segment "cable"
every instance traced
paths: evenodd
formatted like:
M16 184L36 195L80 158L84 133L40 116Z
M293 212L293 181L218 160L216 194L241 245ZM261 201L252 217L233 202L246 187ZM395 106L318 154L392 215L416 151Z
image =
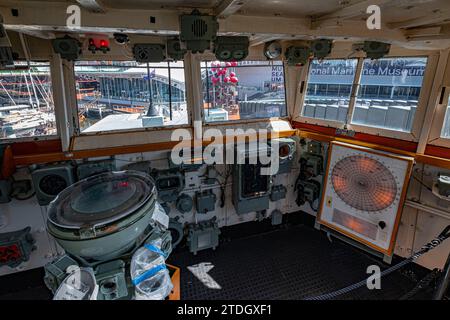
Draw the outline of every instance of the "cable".
M230 170L230 166L227 166L226 168L225 177L219 174L224 180L223 184L220 184L219 180L216 177L215 180L219 182L220 187L221 191L220 203L220 207L223 208L225 205L225 191L229 177L231 176L232 170L231 168Z
M387 275L403 267L427 252L435 248L444 242L446 239L450 237L450 225L448 225L437 237L430 242L425 245L416 253L410 257L395 265L381 272L380 277ZM309 297L304 300L328 300L347 293L362 287L367 284L367 278L359 282L330 293L328 293L314 297Z
M314 207L313 203L317 201L315 200L319 200L317 199L313 200L315 201L308 201L311 209L315 212L317 212L319 208L319 202L317 202L317 206L318 207Z
M409 300L416 295L423 289L429 287L432 281L436 280L436 279L439 275L440 274L439 269L435 268L417 283L415 287L410 291L398 299L401 300Z
M425 184L423 181L418 178L413 174L412 173L412 177L417 181L428 190L432 192L432 188Z

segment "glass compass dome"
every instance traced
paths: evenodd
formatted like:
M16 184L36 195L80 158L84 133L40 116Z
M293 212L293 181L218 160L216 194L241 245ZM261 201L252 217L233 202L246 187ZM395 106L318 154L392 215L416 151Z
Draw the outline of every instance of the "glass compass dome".
M47 227L49 232L68 253L81 258L91 260L106 260L115 258L128 251L148 230L155 206L156 197L156 189L152 179L144 173L136 171L122 171L100 174L80 181L63 190L49 206L48 213Z

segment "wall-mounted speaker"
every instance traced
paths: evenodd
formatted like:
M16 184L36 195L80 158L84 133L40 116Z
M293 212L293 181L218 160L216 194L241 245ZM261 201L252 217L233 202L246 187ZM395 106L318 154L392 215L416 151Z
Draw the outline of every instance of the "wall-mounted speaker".
M308 47L298 47L292 46L288 48L287 48L285 53L285 57L289 66L294 66L299 64L304 65L308 60L311 54L311 49Z
M68 164L62 164L60 165L48 166L34 170L31 174L34 187L38 201L39 205L43 206L48 204L63 190L75 182L74 175L74 169L72 165Z
M216 58L221 61L240 61L244 59L248 56L249 50L249 38L245 36L233 36L235 37L227 36L218 36L214 44L214 51Z
M179 38L174 38L176 39L168 39L167 42L167 56L172 60L176 61L183 60L184 56L187 51L187 50L181 48L181 44Z
M311 44L311 50L315 58L319 59L323 59L328 56L331 52L332 48L332 41L327 39L316 39L318 40L314 40Z
M202 52L205 50L210 49L210 42L215 40L219 25L215 16L203 15L197 10L193 10L190 15L180 15L180 40L186 43L186 48L194 53L198 52Z
M57 53L61 55L61 58L71 61L78 59L78 58L81 53L81 44L78 40L73 38L66 35L65 37L53 39L52 42L53 50Z
M364 42L363 51L365 51L366 52L367 58L373 59L377 59L381 58L390 52L390 44L381 42L373 41L366 41Z
M166 57L165 52L165 46L161 44L135 44L133 48L133 53L134 57L137 62L146 63L156 62L160 62L164 61Z

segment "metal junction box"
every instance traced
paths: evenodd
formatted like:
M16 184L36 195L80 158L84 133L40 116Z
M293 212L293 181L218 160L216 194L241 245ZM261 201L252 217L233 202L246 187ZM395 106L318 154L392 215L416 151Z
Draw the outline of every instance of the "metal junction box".
M208 189L209 190L200 191L196 192L196 208L198 213L206 213L210 211L214 211L215 209L216 196L212 190Z
M258 150L256 149L245 151L245 164L235 164L233 167L233 184L232 199L237 214L243 214L257 211L261 211L269 208L269 200L271 179L271 175L261 175L261 168L268 167L268 165L262 165L258 160L255 164L251 164L249 160L257 154Z
M220 230L216 221L215 217L210 220L201 222L197 224L192 224L188 226L188 233L187 244L188 242L190 252L196 255L198 251L199 251L211 248L215 250L219 243Z

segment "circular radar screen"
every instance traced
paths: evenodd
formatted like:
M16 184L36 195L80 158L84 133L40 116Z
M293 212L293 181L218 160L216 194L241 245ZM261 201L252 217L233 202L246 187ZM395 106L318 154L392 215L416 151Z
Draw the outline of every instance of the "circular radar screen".
M344 158L338 161L334 167L331 174L331 180L335 193L348 205L359 210L373 212L382 210L388 207L395 201L397 193L397 184L395 179L390 170L380 162L374 159L361 155L356 155Z

